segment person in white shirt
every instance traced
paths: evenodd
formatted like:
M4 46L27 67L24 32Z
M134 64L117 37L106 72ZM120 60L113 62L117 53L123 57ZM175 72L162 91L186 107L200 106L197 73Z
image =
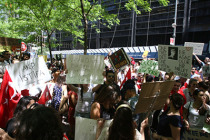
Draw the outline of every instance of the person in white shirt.
M90 118L90 113L91 105L93 100L93 96L92 87L91 88L90 84L81 84L79 88L72 85L69 85L69 88L75 92L76 92L78 96L78 100L75 108L75 116L78 117Z
M202 130L203 127L205 123L206 119L210 119L210 106L205 103L205 95L203 90L196 89L193 94L194 100L194 101L187 102L184 106L184 113L183 111L184 122L186 126L187 129L191 128L192 129Z

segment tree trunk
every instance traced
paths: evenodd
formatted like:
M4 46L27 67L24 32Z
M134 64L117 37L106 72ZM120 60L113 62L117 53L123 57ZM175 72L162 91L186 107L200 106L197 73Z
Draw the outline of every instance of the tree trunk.
M84 24L85 24L84 27L84 55L87 55L87 49L88 45L87 36L87 32L88 28L87 19Z
M40 44L41 46L41 55L43 55L43 35L41 30L41 40Z
M51 38L50 40L51 35L49 33L48 35L48 41L49 47L50 57L51 65L52 63L52 56L51 43Z
M87 43L89 43L87 41L87 37L88 23L86 15L84 9L84 5L83 0L80 0L82 13L84 22L84 27L83 25L84 31L84 55L88 54L87 53L87 49L88 45Z

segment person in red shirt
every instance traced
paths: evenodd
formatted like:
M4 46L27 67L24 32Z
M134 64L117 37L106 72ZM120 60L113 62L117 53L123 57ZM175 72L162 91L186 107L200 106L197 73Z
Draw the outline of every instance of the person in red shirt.
M171 97L174 93L178 93L182 95L184 99L184 103L181 107L180 110L180 114L183 119L183 105L186 104L186 97L183 92L181 89L180 91L181 83L179 80L176 80L169 96L169 97L166 102L164 109L164 111L166 111L170 102L170 95Z

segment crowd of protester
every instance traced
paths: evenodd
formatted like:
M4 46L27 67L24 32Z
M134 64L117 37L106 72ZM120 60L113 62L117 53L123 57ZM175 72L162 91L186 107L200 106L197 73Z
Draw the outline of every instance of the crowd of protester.
M210 123L210 108L209 104L210 96L209 92L210 78L202 75L202 67L210 63L207 57L203 63L195 54L193 54L200 65L200 70L192 65L190 80L173 74L161 71L158 77L138 72L141 61L135 62L121 70L115 70L106 66L103 72L101 72L104 77L104 84L94 85L89 83L85 84L73 85L65 83L65 75L69 72L65 69L65 65L61 60L53 59L53 63L46 63L53 80L47 82L52 99L41 105L38 101L44 91L42 91L34 97L29 94L20 99L14 111L13 117L8 120L6 127L0 129L0 140L11 140L15 139L20 140L59 140L66 139L73 140L75 136L76 117L80 117L94 119L98 121L96 135L96 139L117 140L122 139L131 140L156 139L154 140L167 139L174 139L178 140L182 138L183 131L194 129L201 131L204 133L209 133ZM146 113L135 114L134 112L141 90L142 84L146 82L166 81L174 79L175 83L162 109L153 111L150 115L152 118L152 124L148 122ZM29 53L23 53L22 56L11 56L10 51L3 51L0 60L0 72L1 84L5 70L5 66L30 59ZM111 125L105 129L102 129L105 121L113 119ZM130 70L131 78L125 82L125 79Z

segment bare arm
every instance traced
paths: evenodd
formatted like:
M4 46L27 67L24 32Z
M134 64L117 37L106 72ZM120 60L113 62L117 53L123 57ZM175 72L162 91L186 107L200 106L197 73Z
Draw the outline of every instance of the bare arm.
M93 87L92 92L96 92L101 86L101 84L96 85L98 86Z
M179 127L174 127L174 126L170 124L171 132L172 132L172 136L173 140L180 140L180 134L181 128Z
M100 135L105 122L106 121L102 119L98 119L97 122L97 127L95 140L97 140L98 139Z
M146 118L146 119L142 121L140 129L141 139L141 140L145 140L144 130L148 124L148 118Z
M187 116L188 116L188 111L185 107L183 110L183 118L184 120L183 121L187 130L189 129L189 124Z
M74 105L75 107L77 103L77 101L76 96L73 94L72 93L71 98L72 102Z
M16 140L12 138L7 134L9 133L7 133L2 129L0 127L0 139L3 140Z
M153 133L152 136L154 140L172 140L174 139L170 137L166 137L156 134L158 133Z
M91 107L90 116L91 119L95 119L96 120L100 118L100 104L98 102L94 102Z
M73 84L68 84L68 85L70 89L71 90L77 93L78 92L78 88L72 85Z
M193 54L200 65L202 62L197 56L194 52Z

